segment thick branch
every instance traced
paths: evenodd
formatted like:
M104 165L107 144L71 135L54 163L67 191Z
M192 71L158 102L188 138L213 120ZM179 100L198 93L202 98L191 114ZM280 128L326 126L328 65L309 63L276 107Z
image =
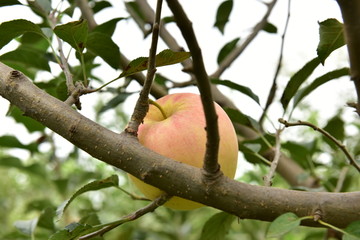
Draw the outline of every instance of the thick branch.
M117 134L99 125L83 116L69 106L38 88L22 74L0 63L0 95L7 99L22 110L24 114L40 122L94 157L102 161L128 172L138 178L163 190L169 194L182 197L214 207L233 214L241 218L255 219L269 221L286 212L293 212L299 216L313 215L315 211L321 213L321 220L339 227L344 227L353 221L360 220L360 207L358 203L360 192L348 193L326 193L297 191L249 185L232 180L224 176L219 177L212 185L210 189L204 188L201 170L197 168L171 160L149 150L142 146L135 137L125 134ZM303 222L307 225L319 226L316 222Z
M358 96L357 111L360 116L360 16L360 0L351 0L353 1L345 0L337 0L338 4L339 4L344 22L345 37L349 54L350 64L351 77L355 84L356 90Z

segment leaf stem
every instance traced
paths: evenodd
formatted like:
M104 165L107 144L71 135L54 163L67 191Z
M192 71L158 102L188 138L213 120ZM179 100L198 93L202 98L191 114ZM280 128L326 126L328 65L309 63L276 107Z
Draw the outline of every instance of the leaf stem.
M152 106L153 105L159 109L164 119L167 119L167 116L164 110L163 109L157 102L150 99L149 98L149 102Z
M341 229L334 226L319 219L318 222L323 225L327 227L337 231L343 234L347 235L348 233Z

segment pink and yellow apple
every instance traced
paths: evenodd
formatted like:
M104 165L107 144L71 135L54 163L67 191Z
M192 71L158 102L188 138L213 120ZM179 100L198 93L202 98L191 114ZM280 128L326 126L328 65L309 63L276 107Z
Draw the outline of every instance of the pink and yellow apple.
M155 102L156 106L152 103L143 123L139 126L138 136L140 143L146 147L162 155L177 161L191 165L200 168L202 167L206 146L206 124L201 100L199 95L190 93L179 93L167 95L161 98ZM238 144L235 131L231 121L223 109L218 104L214 103L218 117L220 141L218 159L221 169L225 176L230 178L234 178L237 164L238 152ZM175 196L168 201L165 206L175 209L187 210L197 208L204 205ZM137 188L149 199L154 199L161 195L161 190L145 183L133 176L129 175Z

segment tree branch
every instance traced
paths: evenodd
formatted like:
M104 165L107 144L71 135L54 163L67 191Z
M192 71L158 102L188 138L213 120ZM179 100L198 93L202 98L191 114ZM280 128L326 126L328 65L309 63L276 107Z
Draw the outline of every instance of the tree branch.
M138 99L133 113L127 127L126 126L125 132L132 134L137 136L138 128L140 124L141 124L147 113L149 108L149 96L151 88L156 71L156 56L157 46L159 35L160 23L162 4L162 0L158 0L156 10L153 28L152 33L152 40L150 49L149 54L149 58L147 74L143 87L141 91Z
M312 128L312 129L321 133L322 134L337 145L343 152L348 159L351 165L353 165L360 173L360 167L357 163L356 161L351 155L346 148L344 144L343 144L335 138L330 134L323 129L318 127L311 123L304 121L300 121L293 123L287 122L287 121L283 119L279 119L279 122L283 124L284 124L285 127L298 126L308 126Z
M204 159L203 169L205 170L205 176L211 178L216 178L220 172L220 167L218 162L219 139L220 140L217 118L218 119L213 101L209 78L206 72L200 47L199 46L191 23L177 0L167 0L168 5L174 15L175 20L190 50L193 61L193 66L192 71L196 78L197 84L200 94L205 116L206 124L207 141L206 146L206 151Z
M107 225L97 231L83 236L78 239L81 240L91 239L97 236L102 236L106 233L115 228L127 222L136 220L137 219L143 216L148 213L155 211L159 206L161 206L168 201L171 197L165 193L164 193L149 204L146 206L132 213L121 218L121 219L114 222L110 224L105 224Z
M241 45L236 48L221 62L217 71L212 74L211 73L211 78L219 78L224 71L228 68L229 68L232 63L238 58L247 47L255 38L257 35L264 27L268 22L267 20L275 5L277 1L278 0L274 0L269 3L265 4L269 7L268 8L265 14L258 24L254 27L253 31L246 39Z
M356 107L358 115L360 115L360 16L360 0L354 0L350 1L346 0L336 0L340 8L344 22L345 37L347 45L350 62L350 66L351 78L354 82L358 98L357 107Z
M287 16L283 33L281 37L281 41L280 52L278 63L275 74L273 78L273 82L269 92L267 100L262 114L259 120L259 124L262 129L263 122L266 116L267 112L275 97L277 89L277 80L282 64L283 52L284 48L285 38L287 31L290 18L291 2L291 0L288 0Z
M0 95L7 99L22 110L25 115L38 121L88 153L92 156L100 160L123 170L142 180L147 183L159 188L171 195L178 196L208 205L235 215L241 218L245 218L271 221L285 212L292 212L300 216L314 215L317 210L322 213L321 220L338 227L344 227L353 221L360 220L360 206L358 202L360 192L346 193L331 193L307 192L263 187L241 183L223 176L214 181L211 188L205 189L200 169L169 159L147 149L139 143L135 137L128 134L117 134L86 118L63 102L49 95L37 87L21 73L10 68L0 62ZM305 225L320 226L317 222L309 220Z
M264 185L270 187L272 184L272 180L275 174L279 161L280 161L281 153L280 148L281 150L281 143L280 136L282 131L280 128L276 133L276 142L274 158L272 160L270 168L268 173L264 178Z

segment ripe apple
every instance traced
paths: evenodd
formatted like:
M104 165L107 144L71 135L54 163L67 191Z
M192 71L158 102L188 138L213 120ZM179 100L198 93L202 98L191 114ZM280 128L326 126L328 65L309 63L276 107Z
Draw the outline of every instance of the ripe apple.
M168 95L161 98L151 105L143 123L139 127L138 134L138 138L141 144L150 149L162 155L177 161L201 168L203 164L206 146L206 126L203 108L199 94L187 93L177 93ZM214 103L218 117L220 141L219 146L218 161L225 176L230 178L234 178L237 164L238 152L238 144L235 131L231 121L223 109L218 104ZM161 190L143 182L131 175L128 175L138 189L148 198L153 200L162 194ZM164 205L174 209L189 210L203 206L202 204L174 196Z

